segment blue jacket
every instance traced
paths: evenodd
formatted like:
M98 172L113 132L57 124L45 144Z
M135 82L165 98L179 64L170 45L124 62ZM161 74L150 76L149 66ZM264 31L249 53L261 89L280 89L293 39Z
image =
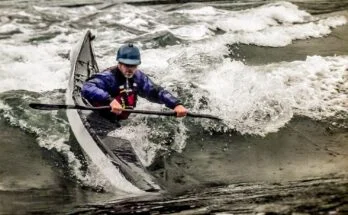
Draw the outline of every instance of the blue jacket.
M118 91L120 86L125 85L126 79L118 68L114 68L108 69L100 73L95 74L84 83L81 92L82 96L86 99L92 104L99 103L97 104L107 105L113 100L116 95ZM152 82L149 77L139 70L137 70L134 74L132 78L128 79L129 82L136 85L136 94L150 101L155 103L164 104L169 108L173 109L179 104L181 104L179 100L166 90Z

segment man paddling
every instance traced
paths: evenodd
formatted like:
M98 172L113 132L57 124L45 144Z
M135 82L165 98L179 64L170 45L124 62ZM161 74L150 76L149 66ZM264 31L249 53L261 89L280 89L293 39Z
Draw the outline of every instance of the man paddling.
M109 68L100 73L95 74L84 83L81 92L82 96L95 106L110 105L112 113L116 114L118 120L123 120L128 118L129 114L128 112L122 112L122 109L133 109L136 105L138 95L152 102L163 104L172 109L176 112L177 117L183 117L187 115L187 110L178 99L169 92L158 85L154 84L147 75L137 68L141 61L140 52L138 48L132 44L128 44L120 47L117 53L116 60L118 63L116 66Z

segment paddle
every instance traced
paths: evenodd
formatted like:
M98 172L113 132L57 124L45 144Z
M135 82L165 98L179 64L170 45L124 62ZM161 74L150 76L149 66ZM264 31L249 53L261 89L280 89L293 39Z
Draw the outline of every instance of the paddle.
M109 110L112 108L109 106L92 107L90 106L72 105L56 104L47 104L35 103L31 103L30 102L29 107L36 109L43 110L48 110L69 109L90 110L96 111L95 110ZM126 109L122 109L122 111L132 113L145 114L150 115L171 116L176 116L176 112L172 111L158 111L142 110ZM187 112L187 116L191 117L200 118L206 118L216 120L221 120L221 119L215 116L210 115L206 114L188 113Z

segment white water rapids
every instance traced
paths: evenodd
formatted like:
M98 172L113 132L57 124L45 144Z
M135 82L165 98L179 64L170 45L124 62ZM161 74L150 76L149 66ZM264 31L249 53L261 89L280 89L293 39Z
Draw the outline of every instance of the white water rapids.
M347 86L348 68L348 56L309 56L304 60L288 62L278 62L262 65L248 65L244 62L225 57L229 54L228 44L240 44L270 47L283 47L300 40L325 37L331 34L332 30L347 23L345 15L333 14L314 16L288 2L279 2L237 11L215 8L211 6L199 5L188 7L183 6L170 10L145 6L138 7L124 4L103 8L96 6L87 6L76 8L33 6L24 9L12 8L1 11L0 28L1 41L0 46L0 93L12 90L25 90L39 93L66 88L70 69L70 64L67 57L70 50L86 29L91 29L96 36L94 47L100 68L105 68L115 64L115 53L118 47L127 41L132 41L141 48L143 65L139 66L157 83L170 90L188 103L187 107L193 112L208 113L223 118L225 127L206 120L194 120L195 124L207 129L234 129L240 133L264 136L283 127L296 115L309 117L315 119L340 118L348 109ZM72 170L77 178L89 185L102 184L102 179L95 175L83 176L79 169L81 164L64 142L68 137L68 123L57 119L48 130L38 122L42 118L36 118L30 110L26 111L28 117L17 119L12 108L0 100L0 108L5 112L4 117L16 125L37 134L40 146L50 149L54 148L67 156ZM133 116L131 121L114 134L130 140L145 165L150 165L158 149L165 146L152 141L152 137L168 138L168 128L153 129L148 121L151 117ZM188 134L185 120L175 120L170 122L174 133L172 150L183 151ZM163 107L140 99L138 109L162 110ZM55 102L53 95L50 99L41 98L42 102ZM43 114L55 118L56 112Z

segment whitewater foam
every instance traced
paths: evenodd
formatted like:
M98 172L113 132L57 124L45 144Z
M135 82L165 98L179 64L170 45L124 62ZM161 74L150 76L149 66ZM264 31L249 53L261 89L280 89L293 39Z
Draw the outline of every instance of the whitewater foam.
M156 66L152 67L150 63L144 65L144 69L153 77L156 82L161 81L161 85L173 91L176 96L179 90L191 95L187 103L191 104L190 110L221 116L230 128L234 128L243 133L265 135L270 132L275 132L292 119L294 115L299 115L317 119L337 118L339 113L347 111L346 79L348 62L346 56L323 57L319 56L308 56L305 61L283 62L258 66L249 66L240 61L231 61L222 57L227 48L215 41L216 43L193 45L183 51L177 46L165 49L147 50L149 63L154 59L158 60ZM209 100L207 107L202 109L202 100ZM205 122L201 125L210 127L212 123ZM155 54L162 58L154 58ZM149 107L155 109L156 105Z
M149 166L152 162L155 156L157 151L160 147L160 145L157 145L149 140L149 135L151 131L151 128L146 125L147 124L141 123L140 124L134 125L126 125L115 131L110 133L109 135L112 136L125 139L126 140L130 141L131 144L141 161L144 166Z
M0 69L0 92L2 92L16 89L23 89L37 92L42 91L66 88L69 71L69 62L56 54L58 49L60 49L53 44L45 44L38 47L33 45L20 45L14 46L12 45L0 44L0 53L2 57L0 61L1 64Z
M231 35L232 40L229 42L233 43L237 43L252 44L261 46L278 47L282 47L291 44L295 40L314 38L319 38L327 35L331 33L331 28L332 28L346 24L347 20L344 16L338 16L334 17L329 17L325 19L320 20L316 22L311 22L303 24L298 24L286 26L278 26L270 27L260 31L248 32L242 32Z
M210 102L209 107L211 112L222 116L226 123L235 128L242 133L247 133L265 135L270 132L274 132L285 125L295 115L299 115L306 116L317 119L322 119L336 116L341 111L347 112L347 96L344 89L345 77L347 75L348 57L329 57L311 56L304 61L286 62L278 63L261 66L247 66L240 62L226 62L214 73L207 74L203 81L201 87L209 91L209 96Z
M206 31L199 36L196 32L203 32L199 29L203 25L208 26L208 29L223 29L226 33L226 43L238 43L251 44L263 46L279 47L289 45L293 40L315 38L321 37L330 34L332 28L346 24L348 20L343 16L335 16L319 19L304 11L299 9L296 5L288 2L279 2L269 4L256 8L239 11L225 11L220 9L216 9L212 7L203 7L199 9L182 10L173 12L186 14L189 18L202 25L195 24L197 27L192 26L189 34L187 28L182 28L186 31L181 32L177 30L173 32L179 36L182 34L186 35L193 34L193 40L204 39L212 35L212 31Z

